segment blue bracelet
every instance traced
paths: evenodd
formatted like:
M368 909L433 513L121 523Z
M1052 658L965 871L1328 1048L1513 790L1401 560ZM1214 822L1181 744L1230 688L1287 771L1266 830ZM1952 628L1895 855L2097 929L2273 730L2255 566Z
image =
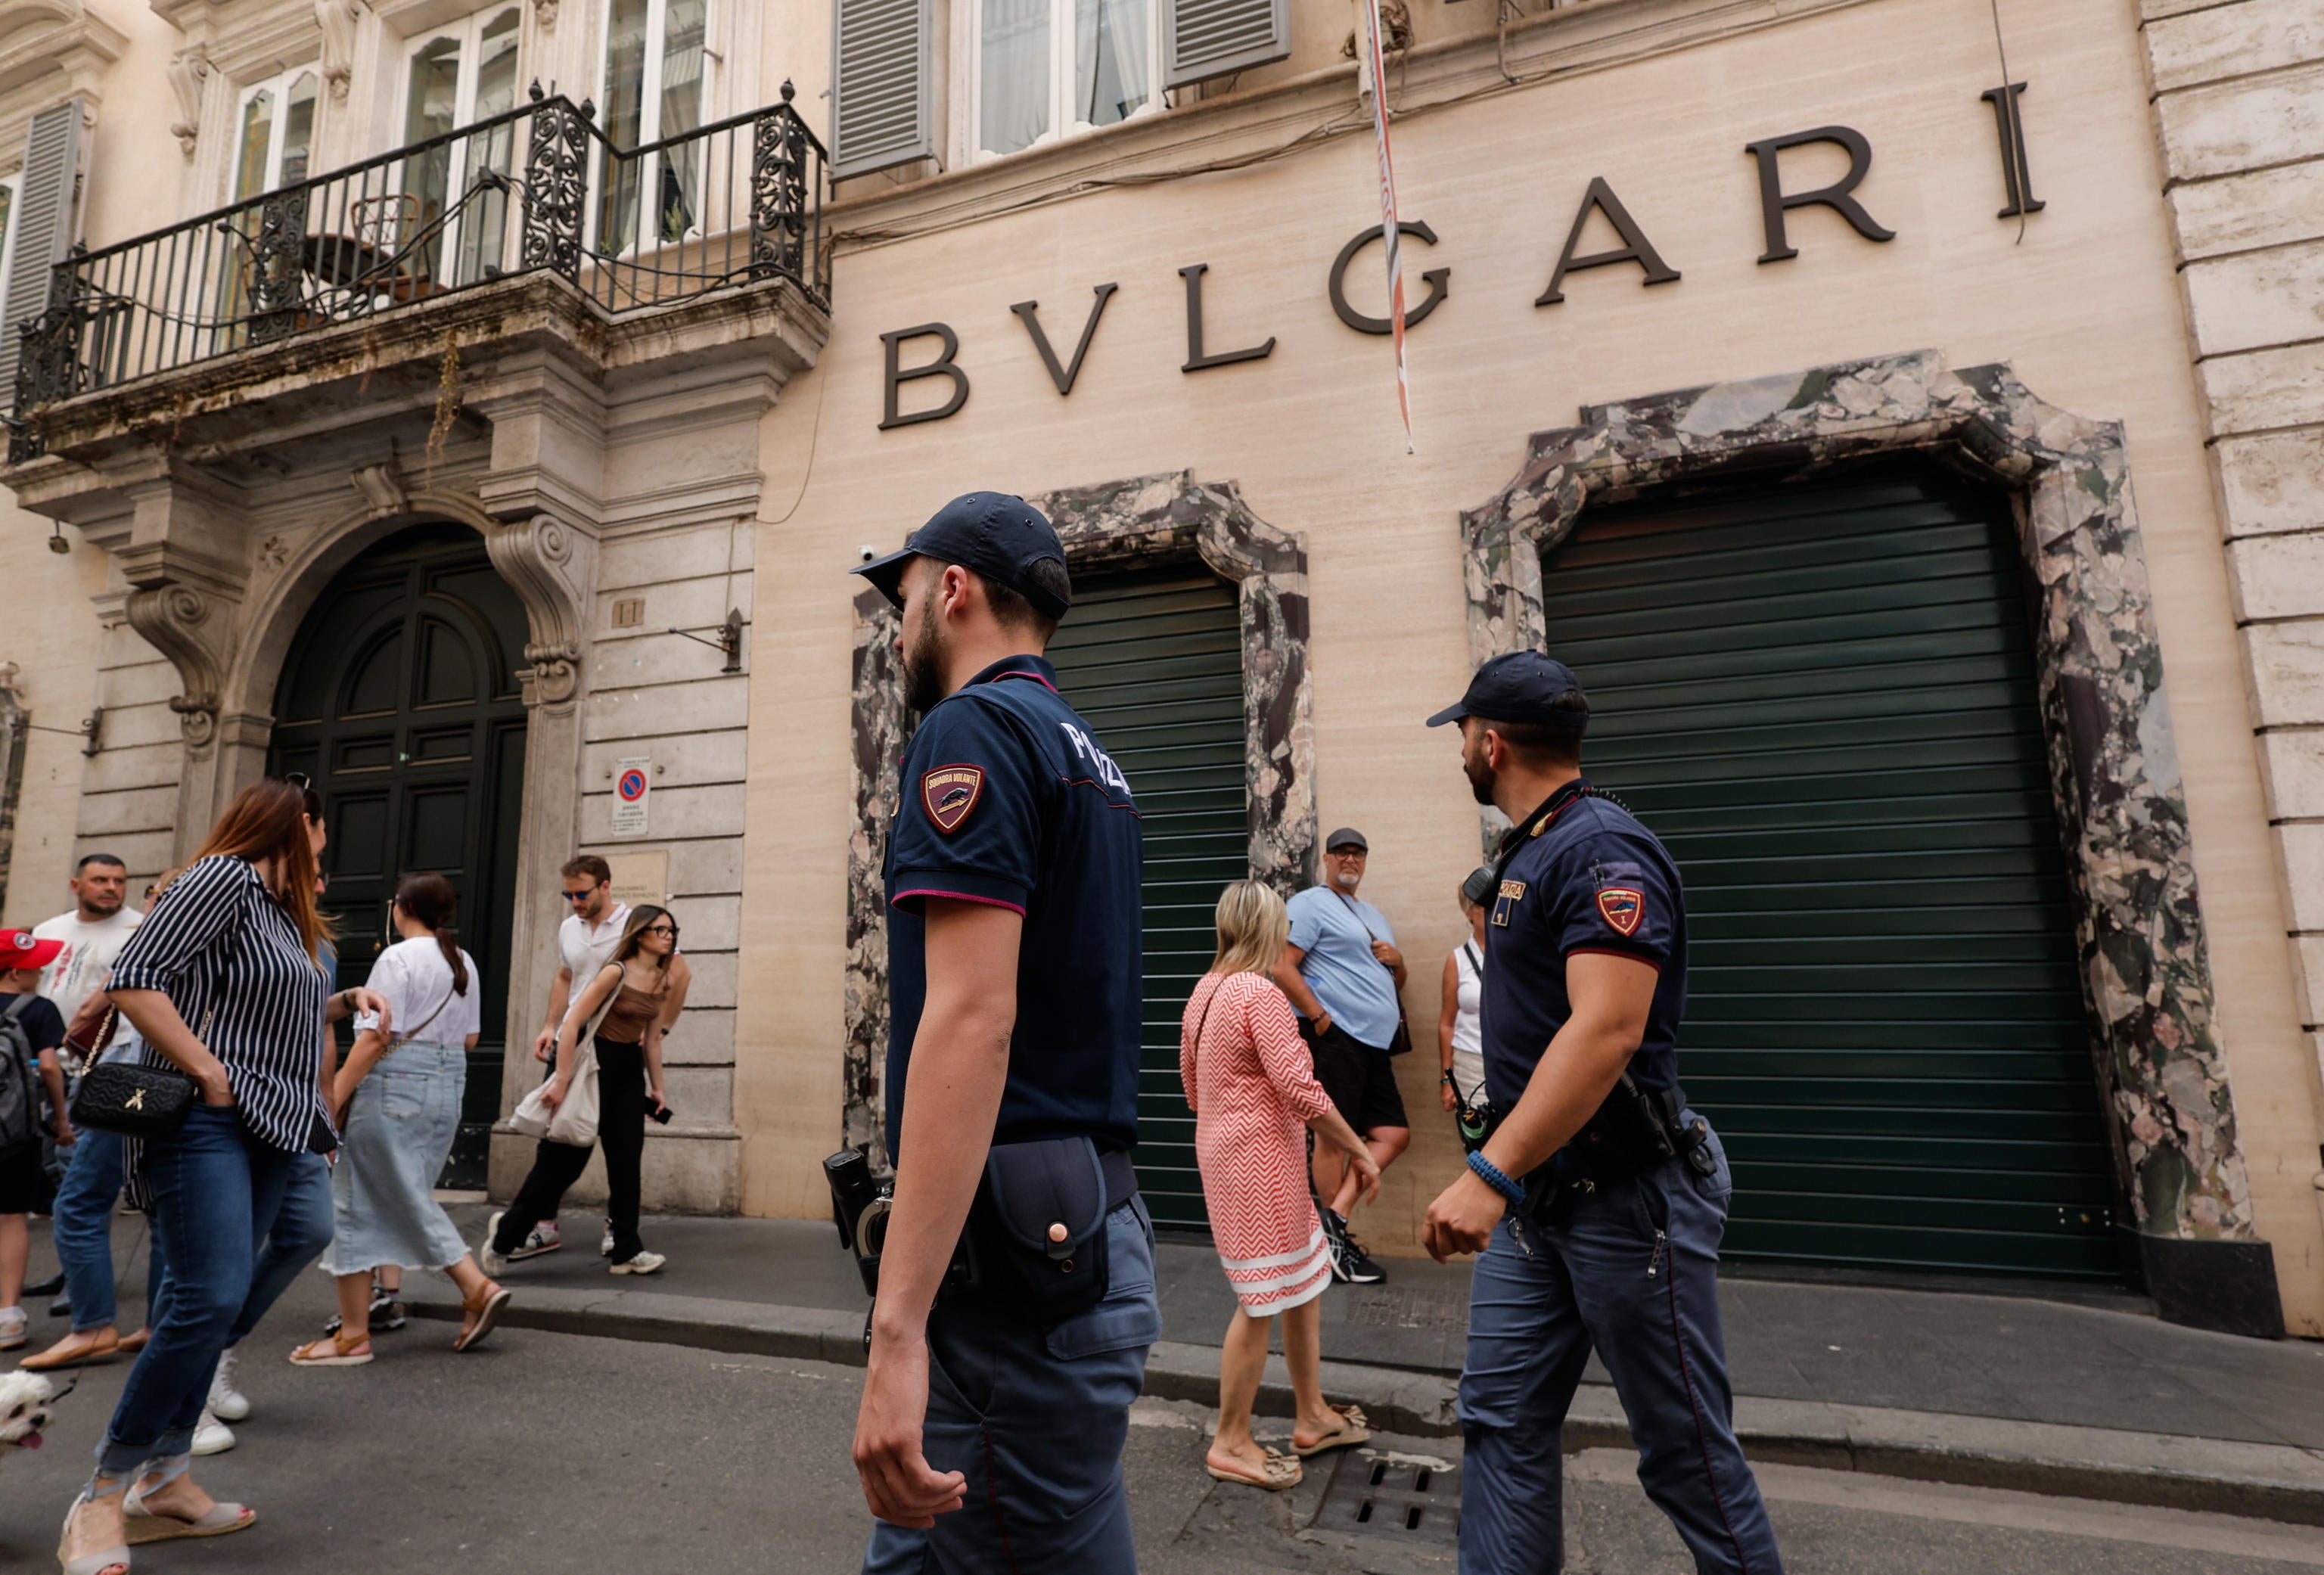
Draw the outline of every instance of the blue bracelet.
M1523 1186L1486 1158L1480 1151L1472 1151L1466 1157L1471 1169L1505 1199L1511 1206L1523 1206L1526 1195Z

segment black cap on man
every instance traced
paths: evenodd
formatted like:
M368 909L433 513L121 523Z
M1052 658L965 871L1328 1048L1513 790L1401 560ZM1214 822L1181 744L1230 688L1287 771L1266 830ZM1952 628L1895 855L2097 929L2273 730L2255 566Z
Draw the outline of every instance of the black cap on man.
M1578 764L1582 741L1589 722L1589 704L1575 673L1564 664L1538 651L1522 650L1497 656L1478 668L1462 700L1427 718L1428 727L1477 719L1480 728L1464 728L1463 766L1478 804L1491 805L1495 770L1484 761L1478 740L1486 728L1499 734L1513 750L1571 765Z
M921 557L970 570L982 580L995 616L1005 625L1038 624L1043 644L1071 606L1071 586L1062 542L1048 520L1019 496L982 491L954 499L909 536L902 548L854 569L900 609L906 604L901 583L912 559ZM926 712L943 697L940 636L935 619L924 615L918 628L908 631L903 651L906 699L915 710Z

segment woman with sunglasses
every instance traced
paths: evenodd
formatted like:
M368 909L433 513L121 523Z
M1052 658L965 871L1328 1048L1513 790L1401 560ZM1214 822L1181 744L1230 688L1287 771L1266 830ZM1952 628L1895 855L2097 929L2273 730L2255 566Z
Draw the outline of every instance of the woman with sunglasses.
M622 939L609 960L585 986L564 1017L557 1036L556 1069L545 1090L552 1107L567 1098L576 1072L582 1027L603 1008L594 1037L600 1099L598 1142L604 1151L613 1246L612 1273L646 1276L664 1267L665 1257L645 1249L639 1236L640 1174L646 1119L667 1119L661 1054L662 1036L684 1006L691 969L677 950L678 926L666 908L642 904L632 909ZM555 1218L563 1195L586 1167L586 1147L542 1140L530 1173L508 1209L493 1215L480 1256L484 1274L498 1276L534 1221Z

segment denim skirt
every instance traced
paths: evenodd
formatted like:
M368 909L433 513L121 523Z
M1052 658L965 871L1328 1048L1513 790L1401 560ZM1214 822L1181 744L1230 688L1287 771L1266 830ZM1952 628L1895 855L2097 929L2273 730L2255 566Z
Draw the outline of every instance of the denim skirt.
M333 1275L358 1274L384 1265L441 1269L457 1262L469 1249L432 1193L456 1138L465 1084L466 1060L463 1046L414 1040L396 1047L376 1064L355 1093L332 1177L336 1235L320 1263Z

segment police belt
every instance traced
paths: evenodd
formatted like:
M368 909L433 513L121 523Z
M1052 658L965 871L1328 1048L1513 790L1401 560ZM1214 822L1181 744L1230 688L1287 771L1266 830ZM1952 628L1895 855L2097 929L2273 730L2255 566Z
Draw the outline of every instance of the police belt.
M1526 1215L1537 1213L1567 1186L1594 1188L1647 1174L1672 1158L1683 1158L1696 1174L1708 1177L1715 1172L1716 1163L1709 1148L1709 1128L1701 1118L1684 1119L1685 1101L1683 1091L1640 1086L1626 1071L1599 1109L1568 1143L1525 1178Z

